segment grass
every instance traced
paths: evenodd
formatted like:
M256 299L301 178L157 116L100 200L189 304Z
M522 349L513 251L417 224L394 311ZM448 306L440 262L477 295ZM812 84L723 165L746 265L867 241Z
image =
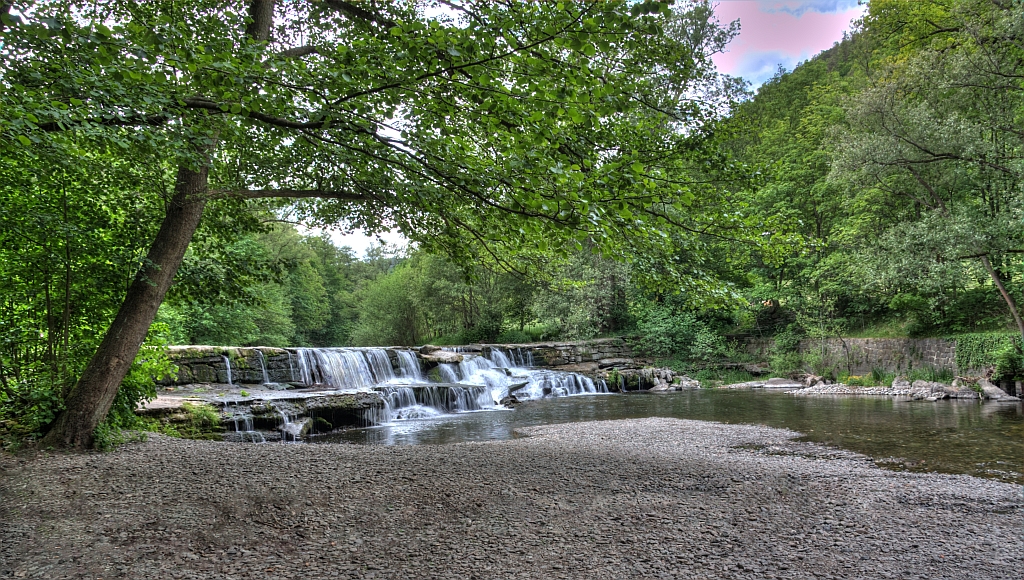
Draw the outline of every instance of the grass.
M159 433L178 438L221 440L220 414L213 406L203 403L197 403L183 402L182 407L182 412L169 417L157 418L140 418L140 430Z
M871 322L858 327L854 326L850 328L842 335L846 338L944 338L958 334L991 332L996 333L1006 332L1008 328L1007 320L997 317L978 321L977 325L967 329L957 328L922 327L912 318Z
M898 374L875 367L870 374L858 375L841 374L837 377L839 382L851 386L871 387L878 386L889 387ZM953 372L947 369L938 369L931 367L920 367L901 374L911 383L917 380L922 380L949 384L955 378Z

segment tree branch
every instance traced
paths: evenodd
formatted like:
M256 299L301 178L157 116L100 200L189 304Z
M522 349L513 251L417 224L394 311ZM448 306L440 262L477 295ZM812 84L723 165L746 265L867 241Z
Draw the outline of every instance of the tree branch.
M243 190L219 189L209 191L211 198L224 199L230 198L239 199L285 198L307 198L340 199L349 201L362 202L370 201L374 198L368 195L357 194L346 191L326 190L263 189L257 190Z
M342 0L326 0L326 4L351 19L355 19L370 22L379 26L390 28L397 26L395 22L385 18L380 15L349 2Z
M305 45L284 50L277 53L276 56L287 58L297 58L309 55L310 54L319 54L318 50L315 46L309 45Z

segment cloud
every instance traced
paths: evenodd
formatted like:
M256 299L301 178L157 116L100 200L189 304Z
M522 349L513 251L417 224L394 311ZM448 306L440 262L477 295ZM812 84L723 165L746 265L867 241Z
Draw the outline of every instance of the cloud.
M713 57L720 71L733 76L740 76L751 82L755 88L775 74L779 65L791 70L795 65L832 46L850 29L851 21L863 14L864 6L857 4L856 0L812 0L799 2L794 0L727 0L715 4L715 12L721 22L731 22L739 18L741 29L739 36L732 41L724 52Z
M831 14L844 12L858 8L859 0L758 0L760 11L767 13L786 13L798 18L807 12L815 12L823 14Z
M734 69L730 74L734 76L739 76L750 82L753 87L758 87L775 75L780 66L791 71L800 61L799 57L779 51L746 52L738 61Z

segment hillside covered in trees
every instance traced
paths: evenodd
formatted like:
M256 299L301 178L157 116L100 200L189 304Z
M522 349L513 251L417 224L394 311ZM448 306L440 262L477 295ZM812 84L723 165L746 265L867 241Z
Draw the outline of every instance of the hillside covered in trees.
M117 380L94 390L126 417L167 362L153 355L168 343L292 346L455 344L628 336L641 351L675 366L707 368L742 355L736 342L750 336L776 338L772 372L784 374L806 365L793 351L797 339L842 336L942 336L987 332L1000 374L1020 376L1024 263L1024 5L1006 0L872 0L854 34L751 93L741 80L719 76L709 59L736 33L702 2L463 4L458 17L434 17L401 2L289 5L270 22L256 1L248 12L224 15L214 3L183 10L113 2L102 19L91 2L74 18L57 2L18 11L5 2L0 127L0 421L20 434L42 436L98 372ZM408 248L377 247L361 257L298 225L399 231L411 241Z

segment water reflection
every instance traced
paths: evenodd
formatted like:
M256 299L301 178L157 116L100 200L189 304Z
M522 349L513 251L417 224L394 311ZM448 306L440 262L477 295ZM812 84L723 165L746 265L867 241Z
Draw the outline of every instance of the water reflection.
M783 427L803 433L805 440L824 443L867 454L888 468L968 474L1024 484L1024 414L1020 404L1002 404L952 400L933 402L903 400L878 397L799 397L781 392L728 390L696 390L677 393L583 396L537 400L523 404L514 411L489 411L401 421L386 426L345 431L316 438L316 442L337 442L396 445L434 444L509 439L516 428L556 423L658 416Z

